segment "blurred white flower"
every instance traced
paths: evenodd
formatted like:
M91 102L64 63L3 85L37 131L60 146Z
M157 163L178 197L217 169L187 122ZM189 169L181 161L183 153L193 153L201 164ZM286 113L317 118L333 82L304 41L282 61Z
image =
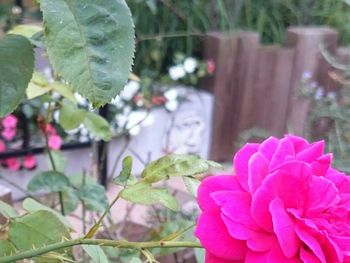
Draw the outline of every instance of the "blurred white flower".
M197 60L191 57L187 58L186 58L184 62L184 68L187 73L193 73L197 67Z
M118 127L124 127L126 124L128 120L128 116L123 114L118 114L115 116L116 122Z
M167 110L172 112L173 111L177 110L177 109L179 105L178 101L174 100L169 100L171 101L167 101L165 104L165 107Z
M313 81L310 83L310 87L313 88L313 89L318 87L318 82L317 81Z
M79 142L82 143L89 142L90 138L89 140L89 136L83 135L82 134L79 138Z
M54 110L53 117L56 123L59 123L59 117L60 113L57 109L55 112Z
M133 81L129 81L125 86L120 95L121 98L128 101L132 99L137 92L139 90L140 86L139 82Z
M311 79L312 77L312 73L308 71L304 71L306 72L303 72L302 79L307 80Z
M128 120L126 125L126 129L129 130L130 135L134 136L140 133L142 125L144 127L152 125L154 122L154 117L152 114L148 114L147 111L142 111L144 110L141 111L135 111L131 112L129 116L128 115Z
M321 87L319 88L318 88L316 92L314 97L316 101L317 100L321 100L322 99L324 95L324 91L322 87Z
M164 94L164 97L169 101L176 100L178 96L178 91L175 89L171 89L167 90Z
M129 130L129 134L132 136L134 136L138 135L141 131L141 127L139 126L135 126L133 127Z
M172 80L176 80L175 81L184 77L186 74L185 70L182 65L178 65L170 67L169 72L169 74Z
M87 106L88 105L88 101L84 98L78 93L74 93L74 95L79 105L83 106Z
M123 101L119 95L117 95L113 100L112 98L111 104L115 106L120 109L121 108L124 106L124 102Z
M49 67L45 67L43 71L44 74L49 83L53 83L54 81L52 69Z
M52 93L52 98L56 100L60 99L61 96L58 92L54 91Z

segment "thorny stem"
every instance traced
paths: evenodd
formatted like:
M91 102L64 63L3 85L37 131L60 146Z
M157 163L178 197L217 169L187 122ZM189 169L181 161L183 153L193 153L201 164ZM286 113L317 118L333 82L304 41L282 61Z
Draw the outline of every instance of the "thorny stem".
M62 242L51 244L44 247L34 249L18 253L14 255L2 257L0 259L0 263L6 263L15 262L19 260L34 258L47 253L61 249L81 245L92 245L105 246L119 248L139 249L160 248L175 248L184 247L201 248L201 246L198 242L186 241L162 241L140 242L132 242L116 240L100 239L90 239L80 238L78 239L70 240Z

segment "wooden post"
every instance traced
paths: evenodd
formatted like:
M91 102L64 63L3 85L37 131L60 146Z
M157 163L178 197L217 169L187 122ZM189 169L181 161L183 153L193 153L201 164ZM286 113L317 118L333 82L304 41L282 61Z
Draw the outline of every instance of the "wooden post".
M319 45L323 42L329 51L335 51L338 36L338 32L328 27L292 27L288 29L288 46L295 48L295 54L293 64L293 70L290 89L290 99L288 109L288 125L292 133L299 135L303 135L305 123L309 112L309 103L307 100L299 98L297 96L300 85L304 72L308 72L316 81L320 81L325 72L318 74L323 60L322 56L320 52Z
M11 190L1 185L0 186L0 200L9 204L12 205L12 197ZM4 224L6 221L6 219L0 215L0 224Z
M292 73L292 62L295 50L276 46L260 47L257 53L256 62L251 73L250 77L252 81L251 85L245 87L245 91L246 95L244 99L246 106L241 112L240 120L242 124L239 128L240 132L255 127L262 128L268 131L271 135L282 136L286 130L286 119L288 108L287 108L289 97L289 85Z
M225 161L232 159L235 137L237 137L239 112L241 107L241 97L243 93L244 87L247 82L246 76L253 64L253 55L259 43L259 38L258 34L247 32L239 32L235 33L211 33L207 35L206 45L212 58L216 64L216 68L215 75L211 81L211 89L214 94L215 100L213 116L213 128L211 154L211 159L219 161Z

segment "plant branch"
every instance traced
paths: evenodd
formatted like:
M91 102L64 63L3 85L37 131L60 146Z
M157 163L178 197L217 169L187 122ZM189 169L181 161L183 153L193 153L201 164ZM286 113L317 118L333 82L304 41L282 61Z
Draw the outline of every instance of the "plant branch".
M34 258L47 253L61 249L71 247L82 245L92 245L105 246L119 248L138 249L161 248L175 248L184 247L201 248L201 246L198 242L186 241L162 241L140 242L132 242L116 240L100 239L86 239L82 238L51 244L41 248L38 248L18 253L14 255L2 257L0 259L0 263L6 263L15 262L19 260Z

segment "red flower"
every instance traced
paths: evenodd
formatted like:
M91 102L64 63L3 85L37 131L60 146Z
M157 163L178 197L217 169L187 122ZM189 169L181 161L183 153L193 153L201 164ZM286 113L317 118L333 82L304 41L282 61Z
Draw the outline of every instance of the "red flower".
M214 60L210 59L207 61L207 70L209 74L213 74L215 72L216 68L216 66Z
M5 160L5 165L7 165L8 169L11 171L17 171L19 170L21 166L19 162L16 158L9 158Z
M23 161L23 165L26 169L30 170L35 168L37 163L36 164L36 159L34 155L27 155L29 156L25 156Z

